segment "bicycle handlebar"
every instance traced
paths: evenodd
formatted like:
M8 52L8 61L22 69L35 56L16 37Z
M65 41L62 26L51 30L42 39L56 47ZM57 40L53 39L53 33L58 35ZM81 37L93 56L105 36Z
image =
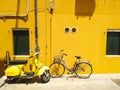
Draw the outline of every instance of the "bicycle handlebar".
M64 56L68 56L68 54L64 53L64 49L60 50L60 53Z
M68 56L68 54L63 53L63 55Z
M63 49L61 50L59 51L62 52L65 50Z

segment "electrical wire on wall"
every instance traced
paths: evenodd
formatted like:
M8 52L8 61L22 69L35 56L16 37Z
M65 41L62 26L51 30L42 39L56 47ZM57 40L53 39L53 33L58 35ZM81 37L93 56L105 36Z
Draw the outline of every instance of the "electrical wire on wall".
M18 19L18 18L26 21L27 20L28 12L28 0L26 0L26 13L22 15L19 14L19 10L20 6L18 6L20 2L21 1L17 0L17 10L16 15L6 14L0 14L0 19L3 19L5 21L7 19Z

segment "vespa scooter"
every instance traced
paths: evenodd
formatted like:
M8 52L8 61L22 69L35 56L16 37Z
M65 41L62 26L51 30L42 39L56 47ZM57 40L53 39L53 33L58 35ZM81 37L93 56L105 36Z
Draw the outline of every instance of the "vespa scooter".
M39 53L38 52L34 52L36 53L32 53L34 54L28 58L32 58L32 62L33 60L31 67L32 65L32 70L27 72L27 71L24 70L24 68L26 65L27 63L28 65L28 60L10 60L8 65L5 71L5 76L7 76L7 80L10 81L20 79L28 79L28 80L33 78L34 77L39 77L39 78L43 84L44 83L45 83L49 81L50 80L49 67L47 66L45 66L40 62L38 57Z

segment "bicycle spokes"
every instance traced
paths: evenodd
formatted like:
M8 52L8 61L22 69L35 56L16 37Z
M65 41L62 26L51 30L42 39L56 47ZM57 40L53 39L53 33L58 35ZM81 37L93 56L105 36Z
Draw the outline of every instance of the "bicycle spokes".
M90 64L89 63L81 62L83 63L79 63L76 67L76 71L75 72L78 77L83 78L87 78L91 75L92 71L92 68Z
M59 63L59 61L53 62L50 66L50 73L51 77L61 77L64 73L66 68L68 70L70 74L76 73L75 74L80 78L88 78L92 73L92 67L90 63L91 62L85 61L80 61L81 56L80 58L80 56L75 56L76 60L74 66L73 65L72 69L68 67L64 59L65 58L63 57L68 55L64 53L64 50L61 50L60 53L60 59L59 57L60 61Z
M59 76L63 75L65 69L61 63L55 63L51 65L50 68L50 73L52 77L61 77Z

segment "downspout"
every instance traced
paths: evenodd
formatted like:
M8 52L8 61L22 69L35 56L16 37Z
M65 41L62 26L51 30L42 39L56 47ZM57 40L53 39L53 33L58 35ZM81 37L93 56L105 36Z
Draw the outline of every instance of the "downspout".
M35 51L38 52L40 51L38 43L38 17L37 13L38 9L37 4L37 0L35 0L34 5L34 9L35 9L34 13L35 17L35 42L36 48L35 46Z

